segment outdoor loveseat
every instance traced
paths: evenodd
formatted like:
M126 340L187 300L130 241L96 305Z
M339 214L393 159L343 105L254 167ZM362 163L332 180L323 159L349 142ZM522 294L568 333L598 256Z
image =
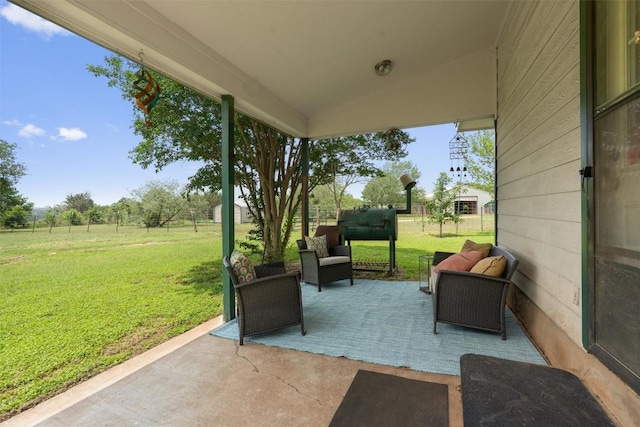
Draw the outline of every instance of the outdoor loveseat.
M298 272L291 272L287 273L283 262L258 265L252 266L244 257L241 265L235 260L237 253L235 250L231 257L223 257L223 264L229 273L234 287L237 300L237 321L239 329L239 344L243 345L244 336L258 334L300 324L302 335L307 334L304 325L302 299Z
M490 275L471 272L442 269L434 277L433 306L434 317L433 332L437 333L437 323L441 322L490 331L500 332L502 340L506 340L505 313L505 304L509 284L519 262L515 257L505 250L499 247L492 246L485 261L493 261L504 257L504 270L496 277ZM434 270L442 261L456 254L445 252L435 252L433 260Z

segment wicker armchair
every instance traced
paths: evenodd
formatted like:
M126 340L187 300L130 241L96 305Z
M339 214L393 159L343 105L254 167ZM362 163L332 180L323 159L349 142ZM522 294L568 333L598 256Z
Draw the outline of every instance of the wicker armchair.
M316 236L327 235L327 240L329 257L319 258L315 250L308 249L305 240L297 240L302 270L302 280L308 283L317 285L319 293L322 291L322 286L339 280L350 279L350 285L353 286L353 274L351 252L351 246L341 245L337 226L319 226L316 232Z
M502 248L493 247L488 256L504 256L507 262L505 270L500 277L493 277L467 272L442 270L438 273L433 294L433 308L434 314L433 333L437 333L437 322L453 324L490 331L500 332L502 340L506 340L505 313L505 304L508 287L511 282L511 278L517 267L519 260ZM433 261L434 266L454 253L436 252Z
M243 345L244 336L258 334L300 324L302 335L307 334L304 325L302 299L298 272L287 273L282 262L254 266L257 278L250 281L239 283L233 271L229 257L224 257L223 264L229 273L233 283L236 295L239 333L239 344Z

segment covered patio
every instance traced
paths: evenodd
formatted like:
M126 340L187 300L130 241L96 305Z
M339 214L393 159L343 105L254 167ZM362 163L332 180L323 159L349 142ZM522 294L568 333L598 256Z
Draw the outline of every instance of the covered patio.
M302 284L307 335L302 336L297 326L249 337L239 346L237 325L233 322L225 324L220 316L152 349L10 419L2 424L9 426L36 425L51 426L90 425L253 425L274 426L285 425L328 426L360 369L447 386L447 405L438 408L447 411L450 426L463 426L461 395L460 356L469 352L543 364L545 360L508 312L508 340L502 341L499 333L483 331L443 324L436 336L432 330L431 296L419 290L418 283L362 279L357 279L354 286L339 282L330 285L320 294L312 284ZM429 405L435 396L415 396L421 404ZM293 349L286 343L292 341L312 346ZM367 345L372 339L379 352L371 352ZM349 348L345 354L339 349L343 343ZM406 307L402 315L395 314L402 306ZM415 357L406 358L406 353L413 353Z
M329 424L359 369L448 385L449 426L463 426L459 376L436 374L310 353L251 343L239 346L237 341L211 336L210 331L223 324L221 316L124 363L4 422L2 426L40 425L45 426L98 425L197 425L325 426Z
M637 228L639 164L632 155L640 143L635 139L636 117L627 112L636 111L637 76L637 2L521 1L229 2L13 0L16 4L135 61L143 52L145 65L222 102L228 119L236 109L304 142L321 138L456 122L460 131L489 128L496 129L496 243L521 259L508 304L553 366L569 370L580 378L620 425L635 425L640 417L639 315L640 246ZM358 363L247 345L245 349L211 337L215 345L195 357L211 354L223 361L207 371L230 386L200 393L215 393L215 403L256 399L249 412L259 417L262 407L257 397L243 394L257 377L267 378L285 400L289 393L298 397L301 411L325 423ZM398 374L448 382L452 425L460 421L456 378L436 378L420 373L392 370ZM227 172L222 215L233 218L232 177ZM239 418L231 405L207 414L227 425ZM223 253L228 256L233 247L233 223L227 220ZM233 122L227 119L224 137L229 145L233 139ZM292 364L304 367L303 374L285 369ZM281 372L288 372L294 379L283 384ZM224 280L229 299L232 291L228 278ZM596 46L609 54L595 56ZM233 316L232 306L226 305L226 316ZM608 35L596 43L596 32ZM168 399L178 391L165 390ZM232 145L225 152L230 163ZM203 375L195 370L182 375ZM628 156L608 156L623 151Z

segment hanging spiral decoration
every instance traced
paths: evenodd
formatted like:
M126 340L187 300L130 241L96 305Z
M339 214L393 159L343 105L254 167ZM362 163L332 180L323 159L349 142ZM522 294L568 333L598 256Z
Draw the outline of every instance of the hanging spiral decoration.
M151 128L152 124L149 118L149 115L151 111L157 103L160 97L161 90L158 84L149 72L149 71L142 67L136 74L136 79L133 83L133 88L138 92L134 95L136 105L142 110L147 117L146 122L147 126Z

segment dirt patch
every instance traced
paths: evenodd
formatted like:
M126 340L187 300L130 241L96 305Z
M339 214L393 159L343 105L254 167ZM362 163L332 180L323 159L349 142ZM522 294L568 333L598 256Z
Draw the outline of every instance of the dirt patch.
M133 355L141 353L157 343L166 339L167 332L170 328L166 326L148 325L144 325L137 328L114 343L110 344L103 349L103 354L108 356L129 352Z

